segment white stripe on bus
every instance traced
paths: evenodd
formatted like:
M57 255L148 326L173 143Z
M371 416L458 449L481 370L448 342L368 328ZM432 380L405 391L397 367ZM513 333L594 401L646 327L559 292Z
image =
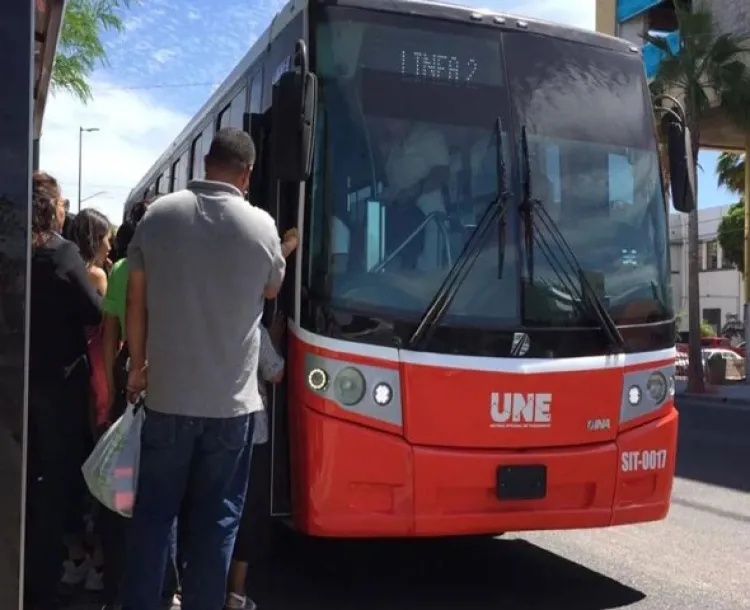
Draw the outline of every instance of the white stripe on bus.
M675 359L675 348L630 354L591 356L572 358L539 359L471 356L422 352L418 352L324 337L302 329L290 319L289 326L292 333L300 340L308 345L343 354L356 355L375 359L419 365L452 369L513 373L548 373L569 372L631 367Z

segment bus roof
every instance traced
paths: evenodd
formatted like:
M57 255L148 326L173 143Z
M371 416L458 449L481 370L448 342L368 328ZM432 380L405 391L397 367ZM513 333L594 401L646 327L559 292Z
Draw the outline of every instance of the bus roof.
M332 4L343 6L359 7L382 12L395 12L441 19L455 20L507 29L516 28L547 36L616 50L640 53L639 49L626 40L577 27L486 9L480 9L446 1L422 0L289 0L285 6L277 12L265 30L257 39L250 49L179 134L129 193L126 210L133 201L140 199L146 189L153 185L157 177L171 161L173 156L202 125L206 118L214 111L216 106L236 85L238 81L253 65L258 58L293 18L311 3Z

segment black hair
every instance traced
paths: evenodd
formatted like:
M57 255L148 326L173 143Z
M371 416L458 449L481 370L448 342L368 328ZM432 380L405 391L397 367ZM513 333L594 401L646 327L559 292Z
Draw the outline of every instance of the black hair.
M61 232L62 236L66 239L70 241L74 240L73 228L75 223L76 214L70 213L66 213L64 223Z
M32 177L32 235L36 241L46 234L60 230L57 224L57 207L60 196L60 189L57 180L46 172L36 171Z
M241 172L253 167L256 159L256 151L252 138L245 132L235 128L228 127L219 130L213 138L209 151L205 158L205 165L232 171Z
M149 205L154 199L149 197L136 202L125 216L123 224L118 229L114 241L110 257L113 262L115 262L126 257L129 244L133 237L135 229L145 214Z
M86 208L77 214L73 222L73 240L78 246L82 257L87 264L93 263L103 241L111 229L111 224L105 215L98 211L90 208Z

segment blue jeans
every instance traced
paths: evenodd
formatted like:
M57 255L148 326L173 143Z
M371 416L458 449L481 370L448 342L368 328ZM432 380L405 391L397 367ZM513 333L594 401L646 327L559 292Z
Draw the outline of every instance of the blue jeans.
M184 529L181 552L183 564L182 583L182 607L186 610L219 610L224 604L227 577L236 535L245 500L251 462L253 417L248 415L228 419L202 418L168 415L148 410L143 428L136 500L130 530L123 588L123 610L158 610L173 525L179 514Z

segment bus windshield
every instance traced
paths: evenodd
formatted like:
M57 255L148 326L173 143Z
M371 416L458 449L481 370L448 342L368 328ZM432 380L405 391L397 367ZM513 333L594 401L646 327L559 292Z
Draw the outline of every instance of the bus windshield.
M651 110L640 63L635 57L541 36L505 34L504 45L513 112L518 129L525 128L528 135L531 196L542 204L566 244L555 243L548 231L535 231L547 244L532 241L533 249L523 252L521 285L523 292L523 319L526 326L563 325L580 321L580 311L571 292L580 292L580 280L569 266L565 269L568 281L565 287L555 271L556 261L565 260L562 251L568 245L587 278L599 294L616 323L623 325L667 320L673 317L667 242L667 212L664 199ZM577 290L569 289L571 279Z
M316 28L314 66L320 82L318 129L308 220L310 293L337 306L379 317L418 320L465 246L484 210L498 197L500 156L516 181L506 222L493 228L440 324L493 328L588 325L555 275L542 249L526 252L517 213L520 194L515 151L521 126L527 129L531 154L533 196L545 204L587 273L603 291L603 299L618 324L645 315L669 316L665 213L656 153L637 61L627 64L630 72L613 74L612 53L575 44L531 40L531 34L511 35L459 23L333 7L324 10ZM610 71L570 84L544 62L561 62L558 44L568 44L575 51L570 72L589 70L597 63ZM529 257L534 259L532 278L525 271ZM634 103L633 88L642 96ZM641 303L634 315L631 303ZM618 139L613 123L622 131Z

